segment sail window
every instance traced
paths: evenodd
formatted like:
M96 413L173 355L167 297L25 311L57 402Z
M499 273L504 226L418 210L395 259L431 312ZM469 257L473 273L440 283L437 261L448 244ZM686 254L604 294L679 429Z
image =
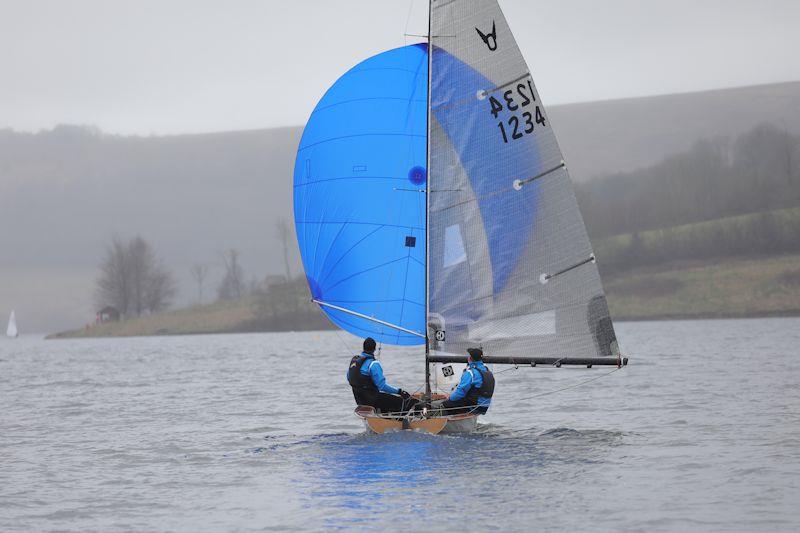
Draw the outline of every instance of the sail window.
M466 254L460 227L458 224L446 227L445 232L444 255L443 265L445 268L453 266L466 261Z
M470 325L469 330L469 339L473 341L482 341L506 339L510 338L552 335L556 335L556 315L554 309L542 312L486 321Z

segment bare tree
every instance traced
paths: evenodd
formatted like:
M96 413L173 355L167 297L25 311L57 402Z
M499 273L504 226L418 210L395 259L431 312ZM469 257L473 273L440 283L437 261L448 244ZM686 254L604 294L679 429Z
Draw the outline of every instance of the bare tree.
M168 308L177 291L173 277L169 272L159 267L159 268L152 272L148 280L144 295L145 301L145 307L150 313L161 311Z
M256 276L252 276L250 280L247 285L247 294L252 296L257 294L261 291L262 285L260 281L258 280Z
M223 263L225 268L225 274L218 288L218 299L223 300L238 299L244 295L245 288L244 273L242 268L239 264L238 259L240 254L236 249L231 249L222 254Z
M137 236L126 243L115 235L106 252L106 256L100 266L101 274L97 282L97 302L99 306L112 305L124 316L134 315L139 316L144 312L155 312L167 308L176 292L175 283L171 273L160 264L150 244Z
M127 259L129 267L128 270L130 279L132 312L139 316L146 310L146 296L150 280L152 267L155 262L155 257L150 245L138 236L129 241Z
M193 278L198 286L198 302L201 306L203 302L203 290L204 282L208 273L208 266L203 264L196 263L190 268L190 272Z
M100 266L100 275L96 282L97 288L95 297L98 309L109 305L117 309L123 317L128 314L130 303L130 285L127 255L127 246L116 234L106 249L105 256Z
M288 258L289 248L289 243L291 232L289 224L286 218L280 218L276 220L275 231L276 229L276 235L282 246L283 256L285 268L285 275L287 281L291 280L291 272Z

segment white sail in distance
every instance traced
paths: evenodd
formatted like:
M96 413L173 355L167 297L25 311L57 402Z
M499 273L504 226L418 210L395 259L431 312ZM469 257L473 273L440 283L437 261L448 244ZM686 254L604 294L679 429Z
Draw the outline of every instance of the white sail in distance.
M16 338L18 335L18 328L17 328L15 312L16 311L12 310L10 316L7 328L7 336L10 338Z

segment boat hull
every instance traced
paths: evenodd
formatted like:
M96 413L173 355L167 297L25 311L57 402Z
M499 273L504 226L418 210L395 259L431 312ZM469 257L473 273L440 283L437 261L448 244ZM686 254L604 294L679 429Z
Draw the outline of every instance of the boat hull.
M376 413L373 407L367 406L356 406L355 415L362 418L368 432L380 434L398 431L416 431L434 434L443 433L447 434L470 433L477 428L477 415L469 414L463 414L444 417L430 417L414 419L401 419L384 417Z
M456 416L447 418L447 423L442 431L442 433L448 434L471 433L476 430L477 426L478 415L463 415L461 416Z

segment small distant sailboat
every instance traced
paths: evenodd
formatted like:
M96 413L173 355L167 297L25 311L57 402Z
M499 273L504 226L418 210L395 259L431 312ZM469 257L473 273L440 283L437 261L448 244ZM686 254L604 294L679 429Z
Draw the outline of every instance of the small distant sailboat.
M363 61L339 78L318 103L303 132L294 168L294 215L298 242L312 299L335 325L355 335L397 345L424 345L425 382L417 396L429 400L442 397L450 391L439 378L454 376L453 364L467 363L466 348L483 346L485 363L548 367L612 365L620 367L628 363L620 353L593 252L558 143L527 66L496 0L430 0L428 42L386 51ZM478 415L377 413L372 407L360 406L355 410L372 432L413 428L431 433L474 430Z
M8 338L17 338L19 333L17 328L15 312L16 311L12 310L10 316L8 324L6 333Z

